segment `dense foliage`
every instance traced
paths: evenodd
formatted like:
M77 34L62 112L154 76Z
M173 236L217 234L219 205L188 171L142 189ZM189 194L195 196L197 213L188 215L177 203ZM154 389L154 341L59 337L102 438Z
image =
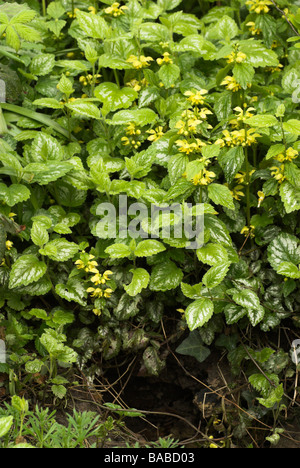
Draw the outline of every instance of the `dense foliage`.
M91 379L111 358L139 353L141 372L158 375L164 366L162 323L175 322L177 354L190 354L203 363L213 349L226 350L233 374L246 376L249 386L243 397L248 413L241 412L237 434L244 435L251 415L259 419L270 413L276 420L281 410L291 405L297 366L289 354L292 342L299 336L299 298L300 122L299 115L300 57L299 42L300 12L296 2L261 0L188 1L176 0L129 0L120 4L109 0L73 2L68 0L46 1L29 0L25 3L0 2L0 78L6 83L6 101L0 106L0 261L0 318L10 360L0 368L9 375L10 394L16 393L39 375L47 375L47 385L58 399L66 397L68 381L61 370L76 364ZM181 220L177 213L167 217L162 210L152 224L149 220L151 206L164 207L176 204L194 226L200 213L204 220L203 243L192 249L186 232L179 237L174 233ZM112 232L112 224L103 222L103 202L115 207L117 233ZM120 211L124 196L129 206L138 202L149 209L136 220L137 210ZM121 230L132 224L139 236ZM278 433L270 440L277 441Z

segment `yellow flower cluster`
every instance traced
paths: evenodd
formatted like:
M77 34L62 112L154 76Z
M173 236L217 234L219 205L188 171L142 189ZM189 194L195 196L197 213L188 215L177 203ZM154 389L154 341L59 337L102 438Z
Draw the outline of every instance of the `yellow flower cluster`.
M215 173L204 168L204 169L200 171L197 175L193 177L192 182L195 185L206 186L210 184L216 176L216 174Z
M246 146L250 146L257 143L257 138L261 136L260 134L256 133L256 129L252 128L248 129L243 129L237 130L230 132L227 130L223 130L223 139L218 139L215 143L222 147L226 146L231 147L241 146L245 147Z
M273 5L272 4L272 2L268 0L248 0L245 4L250 6L250 12L254 12L258 14L263 13L265 14L269 12L270 10L269 6Z
M105 13L114 17L118 17L125 13L125 10L128 10L128 7L124 5L125 6L120 6L120 3L115 2L109 7L104 10Z
M99 78L103 75L98 74L94 75L89 74L85 76L83 76L83 75L79 77L79 82L86 86L90 85L94 83L95 84L99 83Z
M13 245L13 242L12 242L8 240L6 242L6 248L8 251L12 249Z
M127 63L129 63L136 69L141 69L146 68L150 66L150 62L154 61L154 59L153 58L149 56L147 57L142 55L138 57L134 55L132 55L127 59Z
M227 58L227 62L230 63L240 63L244 62L247 58L246 54L245 54L242 52L233 52L227 56L224 57Z
M95 256L91 255L87 255L89 256L85 259L84 260L80 259L75 262L76 268L80 270L81 269L82 269L87 273L97 273L98 271L96 267L98 266L98 263L94 260Z
M278 181L279 185L280 184L286 179L284 172L285 166L283 163L280 167L274 166L270 168L271 170L271 174L274 178L274 179Z
M164 130L162 126L159 126L154 129L148 130L147 133L151 135L148 138L149 141L154 142L158 140L164 136Z
M131 88L135 90L137 92L139 92L142 88L146 88L148 85L149 84L147 80L145 78L140 81L136 80L138 79L133 79L129 82L126 83L126 86Z
M262 32L262 30L258 28L256 28L255 22L250 21L250 22L247 23L246 26L249 27L249 30L253 36L258 35L260 35Z
M234 199L238 201L239 201L242 199L240 198L246 196L242 190L244 189L243 185L238 185L231 189L230 190L231 194ZM228 188L228 184L224 184L227 186Z
M94 287L89 287L86 291L90 294L92 298L98 299L105 298L110 298L113 291L113 289L105 284L110 281L110 276L113 275L113 271L107 270L102 274L98 271L98 263L94 260L95 256L84 252L80 259L75 262L77 269L83 270L87 273L93 273L94 276L91 277L90 282L93 283ZM92 311L97 315L100 316L102 312L100 308L96 308Z
M207 145L206 144L206 143L201 140L197 138L196 140L190 143L186 139L177 141L176 144L179 148L179 151L188 155L193 153L197 153L201 152L202 147Z
M230 76L226 76L228 77L225 77L221 84L222 86L226 86L226 89L230 91L235 92L239 91L241 88L240 84L238 83L237 82L235 78Z
M291 147L285 151L285 152L278 155L273 159L275 159L280 162L282 163L286 161L292 162L292 161L298 157L299 153L299 152Z
M130 123L127 125L126 134L127 136L122 137L121 140L124 146L129 146L130 144L133 148L137 149L142 145L141 141L139 141L139 137L140 137L142 132L141 131L134 123Z
M254 238L255 236L255 226L251 225L249 227L245 226L241 231L241 234L245 235L245 237L249 237Z
M205 102L206 96L207 93L208 95L208 90L202 89L194 92L192 91L187 91L183 94L186 96L188 101L191 102L192 105L198 107L198 106L202 106Z
M168 64L173 64L173 60L172 60L169 52L165 52L163 55L163 58L158 58L157 61L158 65L163 66L161 65Z

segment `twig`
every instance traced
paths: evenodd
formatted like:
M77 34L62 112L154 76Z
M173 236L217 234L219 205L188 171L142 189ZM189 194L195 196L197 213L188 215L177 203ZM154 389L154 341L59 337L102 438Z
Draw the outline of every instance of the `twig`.
M277 10L284 16L286 20L297 36L300 36L300 34L295 28L291 22L288 18L286 13L278 7L274 0L270 0Z

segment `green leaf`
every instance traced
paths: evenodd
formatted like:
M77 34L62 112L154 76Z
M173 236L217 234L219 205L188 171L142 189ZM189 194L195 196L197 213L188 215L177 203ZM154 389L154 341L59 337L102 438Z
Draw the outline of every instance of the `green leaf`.
M24 201L28 200L30 198L31 194L30 190L24 185L18 184L13 184L8 187L4 184L0 182L0 200L1 200L9 206L12 207L17 204Z
M5 436L9 431L11 428L13 424L13 416L5 416L0 418L0 438Z
M232 262L227 262L213 267L204 275L202 280L204 285L208 288L211 289L217 286L223 281L227 274L230 266Z
M295 279L300 279L300 272L298 267L292 263L288 262L282 262L277 269L277 273L286 277L292 278Z
M268 151L266 156L266 160L268 160L274 158L285 151L285 145L281 144L271 145Z
M85 300L84 300L87 296L86 289L83 283L79 280L75 278L71 278L66 284L57 284L55 288L56 293L65 300L69 302L75 302L83 306L87 305Z
M31 231L31 238L34 244L40 247L41 247L46 244L49 240L49 235L47 230L43 225L43 224L38 222L34 222Z
M209 197L215 204L224 206L230 210L234 210L235 208L233 201L233 197L229 188L224 185L219 184L215 183L213 183L208 186L208 195Z
M32 254L22 255L22 256L16 260L12 267L10 275L9 288L11 289L16 288L22 286L26 286L37 281L44 276L47 270L47 266L44 262L39 260L35 255Z
M206 298L202 298L195 301L188 306L185 312L185 316L190 332L202 326L209 321L212 316L213 316L214 308L213 302L209 299Z
M63 149L61 145L56 138L53 137L44 133L39 133L35 138L32 144L31 149L31 155L34 162L41 162L43 163L49 160L53 160L60 161L64 159L64 153Z
M139 311L138 304L139 298L137 297L134 298L126 293L121 296L121 297L116 308L114 310L114 314L117 319L121 321L123 321L128 320L128 319L137 315Z
M63 104L62 104L57 100L53 98L40 98L42 99L37 99L33 102L33 106L34 105L47 108L56 109L61 109L63 108Z
M109 112L118 110L119 109L125 109L129 108L134 100L138 98L138 93L134 89L130 88L124 88L120 89L116 84L112 83L103 83L95 89L95 95L104 105L106 115Z
M132 250L125 244L117 243L110 246L104 251L112 258L124 258L128 257L132 254Z
M180 68L175 64L166 64L162 66L161 67L158 73L159 78L167 89L176 84L180 76Z
M203 345L203 342L198 331L194 331L189 334L189 336L176 348L176 352L180 354L194 357L197 361L201 363L205 361L206 359L211 353L209 349Z
M288 262L293 264L297 266L300 264L300 257L299 240L294 236L287 233L282 233L269 244L268 250L268 260L272 267L277 271L277 270L283 262Z
M233 75L237 82L238 83L240 84L243 89L247 89L247 88L252 82L255 74L255 70L252 65L245 63L236 63L233 69Z
M80 27L85 33L89 37L96 39L104 39L107 34L109 29L107 24L105 20L100 16L92 14L87 13L82 11L77 11L76 16Z
M96 105L90 102L86 102L85 100L76 100L65 105L76 115L79 115L85 117L100 120L101 116L101 115L100 111Z
M202 288L202 283L201 283L194 285L193 286L186 283L181 283L181 289L183 294L187 297L191 299L199 299L203 296L201 296Z
M41 76L45 76L50 74L53 69L55 65L55 55L51 54L40 54L35 57L32 60L30 64L30 71L32 75Z
M130 271L133 273L133 277L131 282L128 286L124 286L124 288L128 295L133 297L138 295L143 289L147 288L150 280L150 277L149 273L144 269L142 268L138 268Z
M279 62L277 54L273 51L268 49L262 44L257 39L256 41L250 40L246 40L244 41L240 41L239 46L239 51L245 53L247 57L247 62L251 64L254 68L265 67L273 67L277 66Z
M220 244L216 244L210 243L206 245L197 250L197 256L199 260L200 261L211 266L216 266L220 264L227 263L228 261L228 255L226 249Z
M69 97L75 90L74 90L73 86L72 81L65 76L63 73L57 86L57 87L61 93L62 93Z
M292 119L285 122L283 122L283 127L285 131L297 136L300 135L300 124L299 120L293 119Z
M246 124L253 126L251 127L265 128L274 126L278 124L278 122L277 118L273 115L269 115L265 114L266 115L256 115L249 118L245 120Z
M149 124L154 124L157 119L157 114L153 110L146 108L136 110L126 110L118 112L114 114L113 119L108 121L109 124L116 125L125 125L130 123L134 123L139 126L143 127Z
M249 309L256 309L260 307L260 301L256 293L253 291L249 289L243 289L245 290L238 291L238 290L233 294L233 298L234 302L244 308Z
M56 161L58 162L34 163L30 164L24 168L24 179L31 183L37 182L41 185L47 185L51 182L55 181L65 175L73 169L73 167L70 163L66 162L62 162ZM63 186L60 186L57 191L63 190ZM77 191L79 196L80 191ZM69 205L72 206L77 206L75 205ZM76 199L75 197L74 203Z
M235 175L239 172L243 165L245 158L243 147L239 146L240 147L235 147L226 152L221 154L218 159L220 165L223 170L226 179L229 184L233 182Z
M67 390L65 386L61 385L53 385L52 384L51 389L54 395L60 399L62 399L66 396Z
M168 291L177 288L180 284L183 278L183 273L181 269L177 267L175 263L169 260L157 265L152 269L150 284L150 290L155 291Z
M136 248L134 252L135 256L140 257L148 257L154 255L155 255L166 250L165 246L160 242L156 240L148 239L150 240L145 240L140 242Z
M189 160L187 156L183 154L178 154L171 156L168 162L168 171L170 179L172 185L180 178L181 178L184 173L186 169L187 164Z
M296 211L300 210L300 189L293 186L290 182L286 180L280 186L280 196L283 203L285 209L288 214L293 212Z
M42 255L48 256L51 260L59 262L64 262L69 260L73 258L75 254L80 250L78 245L63 238L59 238L61 239L56 239L46 244L43 248L38 251Z
M214 31L217 36L217 39L223 39L227 42L228 42L232 39L238 35L239 29L237 23L230 17L226 15L224 15L224 17L217 22Z

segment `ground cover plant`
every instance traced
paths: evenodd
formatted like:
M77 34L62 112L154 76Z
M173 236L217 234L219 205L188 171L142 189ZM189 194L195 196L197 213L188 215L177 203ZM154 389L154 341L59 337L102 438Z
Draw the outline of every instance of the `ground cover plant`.
M45 403L60 407L67 402L80 374L90 391L108 369L130 367L133 360L136 374L156 379L168 368L170 355L179 364L191 358L195 369L219 368L217 355L229 366L232 379L216 387L199 379L200 387L222 399L208 418L203 401L199 415L204 420L192 443L205 448L263 447L291 437L284 422L299 415L297 350L300 321L299 279L300 141L299 99L300 81L300 4L286 0L198 0L131 0L120 3L109 0L0 2L0 337L5 343L8 358L0 365L3 406L0 418L0 440L4 447L23 443L35 446L55 446L61 438L70 446L96 446L125 421L146 417L147 412L128 410L115 394L112 401L98 403L107 418L108 411L117 418L99 422L95 413L69 415L65 430L58 425L43 439L37 437L30 425L56 416L43 413ZM173 433L171 438L157 443L164 448L181 443ZM90 445L82 441L97 437ZM14 425L14 410L20 415Z

